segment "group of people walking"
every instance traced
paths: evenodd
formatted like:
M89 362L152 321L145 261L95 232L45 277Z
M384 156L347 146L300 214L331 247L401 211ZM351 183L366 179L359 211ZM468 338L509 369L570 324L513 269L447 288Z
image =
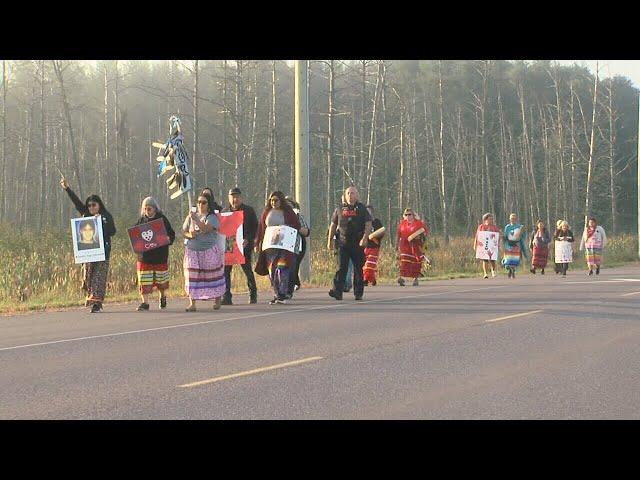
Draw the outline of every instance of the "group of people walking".
M259 218L253 208L243 202L241 189L235 187L228 191L228 205L223 208L215 202L212 189L204 188L197 197L197 203L184 218L181 229L184 239L184 288L189 300L186 312L196 312L198 301L213 301L213 309L218 310L223 305L232 305L231 276L233 265L224 265L224 250L218 246L219 222L216 212L243 211L243 238L242 249L245 261L240 266L247 283L250 304L257 304L257 288L254 273L269 277L273 295L270 304L285 304L300 287L299 269L306 252L307 240L311 232L297 202L280 191L271 193ZM355 301L363 300L365 286L376 286L380 249L386 230L374 213L374 208L359 201L357 187L351 186L344 191L340 205L333 213L328 232L327 248L336 255L337 269L329 295L339 301L352 287ZM141 301L136 310L145 311L150 309L149 297L155 288L158 292L160 309L166 308L169 283L169 248L175 242L176 232L154 198L149 195L142 202L136 226L162 219L170 244L137 255L136 267L138 288ZM83 203L71 189L63 176L59 182L80 214L86 217L101 216L106 260L83 264L83 289L87 292L86 305L92 313L100 311L105 297L112 239L116 232L113 218L98 195L90 195ZM424 245L429 229L412 208L405 208L396 230L396 254L399 270L398 285L405 286L405 278L417 286L425 265L431 265L425 254ZM569 264L573 262L574 236L566 220L558 220L553 236L542 220L537 220L528 243L531 254L530 272L545 274L552 240L554 244L555 273L566 276ZM527 233L515 214L510 215L508 224L501 230L495 225L493 214L486 213L476 231L474 249L480 232L494 232L502 241L502 264L510 278L514 278L522 258L528 259L525 243ZM590 218L581 240L580 249L585 251L589 275L599 274L607 234L594 218ZM294 252L279 248L261 249L268 227L285 226L297 231ZM496 275L497 251L495 257L482 261L484 279ZM258 255L254 271L252 267L253 252Z
M569 264L573 262L573 251L574 235L567 221L562 219L557 221L555 231L552 236L544 221L539 219L533 228L529 244L529 248L531 252L531 260L530 273L535 274L539 271L543 276L548 262L551 242L554 241L554 259L556 275L566 276ZM509 218L509 222L502 231L495 225L493 215L487 212L482 218L482 223L478 226L474 240L474 251L477 244L480 232L486 231L495 232L502 237L503 254L502 265L507 271L509 278L515 278L516 270L523 257L528 260L528 256L525 247L525 239L527 234L522 224L517 221L517 215L513 212ZM602 226L598 226L596 218L590 217L580 243L579 250L584 251L588 270L588 275L599 274L602 261L602 256L606 243L606 233ZM492 278L496 276L496 260L482 260L484 279L488 278L490 268Z

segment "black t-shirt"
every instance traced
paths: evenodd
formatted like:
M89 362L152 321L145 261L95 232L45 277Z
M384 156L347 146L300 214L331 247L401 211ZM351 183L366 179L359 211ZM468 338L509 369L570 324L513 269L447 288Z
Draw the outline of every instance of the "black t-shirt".
M364 234L365 226L366 221L371 223L372 219L364 204L357 202L353 206L347 203L343 203L341 207L337 208L334 212L332 218L332 223L338 226L339 237L341 244L351 246L358 245Z

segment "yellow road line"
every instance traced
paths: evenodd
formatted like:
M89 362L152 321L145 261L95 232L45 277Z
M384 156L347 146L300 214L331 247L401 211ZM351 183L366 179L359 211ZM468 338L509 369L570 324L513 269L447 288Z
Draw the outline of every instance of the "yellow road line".
M485 323L489 323L496 322L509 319L514 318L520 317L537 313L544 311L542 310L535 310L533 311L525 312L517 314L506 316L496 318L487 320L485 320Z
M636 295L640 294L640 291L635 291L637 292L632 292L623 294L620 296L627 296Z
M228 375L216 377L209 379L191 383L180 385L177 387L182 388L189 388L203 385L217 382L229 379L241 377L278 369L298 365L323 359L323 357L310 357L293 361L270 366L250 370Z

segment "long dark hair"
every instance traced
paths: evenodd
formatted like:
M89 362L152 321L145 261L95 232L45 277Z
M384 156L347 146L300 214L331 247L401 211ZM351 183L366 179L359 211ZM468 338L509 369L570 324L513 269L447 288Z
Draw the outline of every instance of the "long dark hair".
M210 209L210 213L212 213L214 209L215 210L222 211L222 207L215 201L213 194L213 189L209 187L204 187L201 191L200 195L204 194L207 198L209 202ZM205 190L209 190L206 193ZM212 193L207 193L210 192Z
M214 209L215 209L214 205L215 203L213 199L212 195L203 191L198 197L205 197L207 200L207 206L208 212L209 214L213 213Z
M280 201L280 208L284 211L292 210L291 205L286 200L284 193L280 191L273 191L269 196L265 207L265 211L269 212L272 208L271 205L271 201L270 201L272 197L277 197Z
M99 196L95 194L93 194L86 198L85 204L85 208L88 213L89 211L88 203L94 202L99 205L99 214L108 219L114 219L110 213L106 208L103 202Z

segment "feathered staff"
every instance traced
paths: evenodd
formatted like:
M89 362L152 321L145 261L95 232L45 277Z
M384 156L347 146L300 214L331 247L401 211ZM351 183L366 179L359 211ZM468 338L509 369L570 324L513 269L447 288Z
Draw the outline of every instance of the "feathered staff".
M177 116L172 115L169 120L170 126L169 137L166 143L152 142L153 146L159 148L157 160L158 162L158 177L173 172L166 181L170 191L175 190L171 193L170 198L175 199L187 191L190 207L192 203L191 199L192 181L191 175L188 170L188 155L183 143L184 136L181 129L180 120Z

